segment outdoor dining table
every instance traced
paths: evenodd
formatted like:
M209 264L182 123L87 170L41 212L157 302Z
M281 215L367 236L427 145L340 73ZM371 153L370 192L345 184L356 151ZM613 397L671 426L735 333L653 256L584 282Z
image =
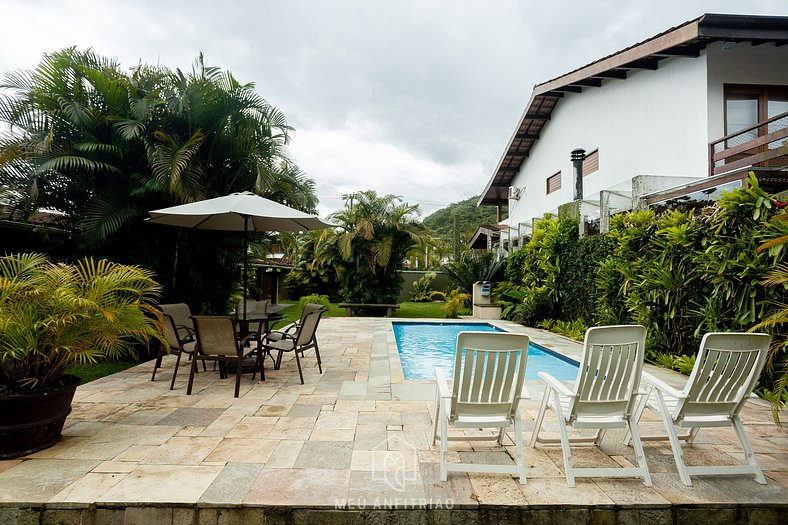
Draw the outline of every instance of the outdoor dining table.
M263 328L261 331L261 337L270 332L270 323L278 321L284 318L284 314L275 312L263 313L254 311L250 311L245 314L241 313L234 313L229 315L236 327L236 335L241 338L249 333L249 325L253 323L263 323Z
M236 327L236 337L240 339L249 334L249 325L255 323L262 323L263 325L260 335L262 339L270 332L271 324L284 318L284 314L275 312L264 313L252 311L245 314L234 313L229 315L231 319ZM243 371L253 372L256 368L256 358L254 359L247 359L243 364ZM223 367L220 363L220 375Z

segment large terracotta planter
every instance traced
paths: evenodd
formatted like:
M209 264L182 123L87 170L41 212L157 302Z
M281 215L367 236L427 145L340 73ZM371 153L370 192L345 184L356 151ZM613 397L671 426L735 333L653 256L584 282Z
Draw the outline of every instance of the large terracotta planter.
M26 455L50 447L59 441L65 421L71 410L71 404L76 388L79 384L79 378L72 376L63 376L62 387L46 391L48 392L0 398L0 459L8 459Z

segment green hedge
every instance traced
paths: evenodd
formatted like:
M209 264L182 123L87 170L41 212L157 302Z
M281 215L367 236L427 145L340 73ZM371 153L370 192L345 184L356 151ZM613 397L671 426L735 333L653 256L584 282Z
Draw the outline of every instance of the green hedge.
M752 176L748 186L724 193L714 205L697 211L633 211L612 216L610 233L577 239L578 224L574 219L549 217L539 222L532 236L523 248L508 258L506 276L509 281L497 290L504 299L508 318L534 325L547 319L566 322L581 319L588 325L638 323L648 327L647 356L652 359L661 354L677 356L696 354L700 337L707 331L746 331L788 302L787 286L764 285L764 278L784 257L782 244L757 252L762 243L788 233L788 222L775 220L774 198L760 189ZM786 326L777 324L774 328L775 341L782 341L773 349L772 362L782 373L788 348L785 342Z

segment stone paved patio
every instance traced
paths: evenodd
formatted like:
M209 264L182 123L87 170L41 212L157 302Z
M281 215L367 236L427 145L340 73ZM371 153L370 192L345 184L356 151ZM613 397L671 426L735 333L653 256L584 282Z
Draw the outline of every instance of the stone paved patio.
M646 443L646 455L655 486L648 489L635 479L580 479L573 490L565 484L560 447L526 448L528 484L520 485L509 475L451 473L448 483L438 481L438 450L430 444L434 382L404 380L389 319L327 318L320 323L319 338L325 373L319 375L313 355L305 357L305 385L301 385L292 358L277 371L267 366L265 383L243 374L240 398L233 398L233 379L219 379L218 372L198 373L193 395L186 396L187 366L181 368L174 391L168 389L175 357L167 358L154 383L150 381L152 361L80 387L59 445L21 459L0 462L0 522L61 523L255 523L328 521L368 523L376 510L386 512L390 522L513 522L567 520L578 523L680 522L686 517L711 523L784 523L788 506L788 434L773 424L768 405L758 399L749 402L742 417L769 484L763 487L747 477L697 477L692 488L681 485L668 444ZM695 445L685 450L689 464L727 464L744 461L732 429L702 431ZM633 450L620 444L622 435L609 431L601 448L581 447L572 449L576 467L630 465L634 458ZM474 441L470 432L468 441L450 442L450 458L454 461L512 462L513 446ZM578 356L580 345L550 333L499 322L500 327L528 333L535 342L570 356ZM527 382L532 399L522 404L527 441L542 393L539 382ZM648 411L640 427L643 433L660 432L662 423ZM677 385L681 377L662 370L658 374Z

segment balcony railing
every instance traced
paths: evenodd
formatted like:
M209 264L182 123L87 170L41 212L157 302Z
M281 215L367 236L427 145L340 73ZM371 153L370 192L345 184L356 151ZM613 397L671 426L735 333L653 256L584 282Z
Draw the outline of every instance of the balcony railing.
M752 126L745 128L709 144L709 176L715 175L748 166L781 168L788 166L788 112L787 112Z

